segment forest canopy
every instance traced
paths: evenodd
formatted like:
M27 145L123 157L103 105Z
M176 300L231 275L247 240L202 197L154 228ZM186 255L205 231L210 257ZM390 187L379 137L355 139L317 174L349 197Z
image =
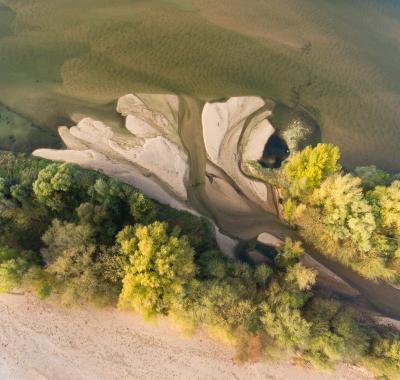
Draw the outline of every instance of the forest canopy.
M340 153L338 148L330 144L319 144L314 147L307 147L302 151L292 154L280 168L274 171L259 174L265 181L274 183L280 190L283 200L283 215L287 222L298 229L305 242L312 244L321 253L349 267L366 278L373 280L383 280L394 283L400 284L400 181L396 175L391 175L373 166L359 167L352 172L346 171L339 163Z
M275 256L273 264L253 265L229 258L219 251L211 226L206 220L155 202L127 184L75 165L54 163L22 155L0 152L0 291L6 292L20 289L36 293L39 298L50 297L68 306L84 304L109 305L138 312L148 319L161 315L168 316L187 333L201 328L217 339L236 346L238 360L255 360L276 355L294 355L303 362L325 369L331 368L339 361L364 365L380 376L396 380L400 371L400 336L389 327L378 326L339 300L326 298L314 289L318 273L299 262L304 252L300 242L287 239ZM340 174L336 149L320 147L316 155L309 149L298 160L302 172L310 179L288 190L286 202L292 201L293 208L306 207L296 218L303 218L311 204L329 238L348 239L351 245L360 245L364 255L377 247L369 234L378 234L388 257L393 253L391 236L398 236L398 181L376 186L365 193L357 176ZM306 168L309 155L322 166L310 173ZM395 271L394 262L377 255L382 262L382 269ZM300 180L294 161L288 171L291 181ZM333 210L339 212L338 223L331 223ZM344 190L332 194L331 186L341 186ZM333 154L325 160L323 154Z

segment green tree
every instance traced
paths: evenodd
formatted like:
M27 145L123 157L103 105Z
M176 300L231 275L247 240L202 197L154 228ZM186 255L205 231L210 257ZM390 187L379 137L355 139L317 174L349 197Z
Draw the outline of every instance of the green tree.
M21 286L24 276L28 271L33 264L33 258L31 253L26 251L21 251L19 252L6 246L0 246L0 292L7 292L17 287Z
M275 259L275 264L281 269L289 267L294 265L299 262L300 258L304 255L304 250L300 241L294 241L290 238L286 238L284 244L278 249L278 253Z
M168 233L168 227L166 223L155 222L147 226L139 225L135 227L127 226L118 235L117 239L121 247L122 253L126 255L129 261L123 281L123 286L119 300L119 307L137 310L148 318L159 313L167 313L170 306L174 299L183 295L187 284L194 276L195 270L193 259L194 253L186 238L172 235Z
M9 207L5 207L0 213L0 244L7 245L18 250L38 250L42 243L41 240L41 236L46 229L48 224L48 215L43 209L33 208L26 209L14 205Z
M177 323L187 331L191 331L197 327L202 327L212 336L226 343L232 343L240 346L241 342L256 334L260 327L256 300L257 296L257 287L254 270L246 264L234 262L215 250L201 254L197 262L199 276L196 281L192 281L184 297L176 299L172 306L170 314ZM260 271L259 279L263 286L267 280L268 273L267 266L262 266L265 270Z
M389 187L379 186L368 194L369 198L374 206L374 210L377 216L379 226L385 233L394 237L400 237L400 181L394 181Z
M355 168L354 174L361 179L363 188L367 191L372 189L379 185L385 185L383 186L389 185L391 178L390 174L384 171L379 169L374 165L368 166L363 166Z
M338 301L316 297L306 306L305 315L307 319L311 324L310 335L304 357L312 363L315 367L329 368L339 360L353 361L360 358L367 351L368 345L368 337L365 333L356 319L356 315L354 310L342 306Z
M81 196L81 179L79 175L80 170L76 165L68 164L58 164L54 163L49 165L40 171L36 180L33 184L33 190L38 200L51 209L59 212L73 205Z
M390 331L379 332L377 331L373 331L372 336L372 342L369 354L363 360L364 365L368 368L380 378L394 380L400 380L400 336L398 332Z
M10 196L10 187L12 186L12 182L7 178L0 177L0 198L6 198Z
M322 213L322 219L325 226L334 240L351 240L359 250L366 252L372 248L371 238L376 226L375 219L372 212L372 208L364 197L360 179L349 174L343 175L339 173L328 177L321 185L318 189L315 189L312 195L312 205L320 208Z
M86 224L82 225L78 225L73 223L63 222L55 218L47 231L43 235L42 239L46 246L41 249L42 256L46 264L51 264L68 249L86 247L94 244L94 231L92 227Z
M271 285L268 289L268 293L267 300L259 305L260 315L260 321L266 334L274 339L279 346L286 348L299 348L304 346L310 332L310 328L311 324L302 317L300 309L291 305L289 295L286 290L275 281Z
M130 213L136 223L147 224L154 221L156 216L156 210L153 202L149 198L145 197L143 193L135 191L128 195L128 201L129 205Z
M231 269L231 264L226 256L219 251L215 250L211 250L202 253L199 257L196 262L198 269L198 277L201 279L208 279L212 278L217 279L222 279L226 277Z
M300 263L297 263L287 269L284 279L285 283L290 287L294 288L296 290L303 291L308 290L316 283L317 271L307 268Z
M117 282L109 281L108 273L104 273L104 269L101 263L98 259L101 255L108 255L109 252L103 248L98 248L95 244L80 246L73 246L65 250L53 261L48 265L46 270L52 277L52 284L53 288L60 296L63 304L70 306L80 303L106 304L116 299L120 289Z
M228 279L224 281L212 280L204 283L199 290L199 299L196 303L195 309L198 313L197 317L200 324L204 327L214 336L226 342L235 342L235 333L242 325L248 331L256 310L256 306L247 295L246 291L238 281Z
M254 272L254 279L257 284L258 285L264 289L271 278L273 274L273 272L272 268L265 264L261 264L256 267L256 268Z
M29 186L21 184L16 184L12 186L11 185L10 191L12 198L16 200L23 206L29 206L31 203L32 199L31 194L31 190Z

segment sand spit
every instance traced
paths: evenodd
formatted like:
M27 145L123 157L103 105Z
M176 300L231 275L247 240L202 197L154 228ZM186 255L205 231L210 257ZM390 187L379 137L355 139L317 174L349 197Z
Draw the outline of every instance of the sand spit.
M259 234L257 238L257 241L260 243L271 246L276 247L280 247L283 243L284 242L280 239L266 232L262 232L264 233Z
M188 165L186 153L174 142L165 137L143 119L132 116L130 129L137 132L137 136L128 133L124 134L116 132L102 122L87 118L82 119L77 125L68 129L64 127L59 128L60 135L64 142L70 150L80 151L89 149L100 153L117 161L127 161L143 169L163 183L166 188L180 200L184 201L187 197L186 184L188 180ZM161 125L169 125L166 119L156 113L155 119L159 121ZM41 150L36 150L33 155L40 155ZM46 154L48 159L50 154L47 150ZM68 157L64 153L64 157L68 162ZM131 125L135 122L135 128Z
M228 132L235 127L243 127L246 120L250 115L265 105L264 101L258 97L234 97L225 102L209 103L205 104L202 115L202 121L204 138L207 151L210 159L216 164L220 164L221 152L222 146Z
M152 137L162 135L179 145L182 145L178 133L178 123L179 99L176 95L168 94L139 94L137 95L129 94L119 98L117 105L117 112L126 117L126 127L132 134L144 137Z
M225 102L205 104L202 115L202 122L204 141L209 159L216 165L223 169L246 195L254 201L259 203L260 207L265 208L271 211L268 207L270 206L269 198L272 196L267 186L263 183L249 178L242 173L240 169L240 165L242 158L242 152L245 152L245 158L259 159L262 155L263 148L269 137L273 132L272 126L265 120L272 112L260 109L265 106L265 102L259 97L234 97ZM241 139L246 128L247 132L245 141ZM253 148L255 148L254 153L249 153ZM258 111L258 115L253 115ZM260 153L259 157L255 157Z
M88 118L84 118L71 128L61 127L59 133L69 150L80 151L95 151L116 162L129 162L141 171L142 175L151 176L180 201L185 202L187 198L187 187L189 180L189 165L188 154L183 146L179 133L179 97L172 95L127 94L118 100L117 109L126 119L126 132L116 130L99 121ZM243 160L256 159L261 156L265 144L274 129L265 118L271 113L266 109L264 100L258 97L236 97L222 103L206 103L202 113L202 125L205 147L210 160L227 174L243 194L267 211L275 213L273 194L268 186L261 182L250 179L241 172L240 165ZM46 158L60 159L60 155L45 150ZM87 166L87 154L73 156L76 163L78 157L82 157ZM62 156L64 161L69 161L68 153L64 152ZM34 155L43 155L44 150L36 150ZM217 179L224 188L223 179ZM95 163L90 163L91 167L95 168Z
M254 125L248 125L244 132L242 137L240 141L240 145L242 146L241 157L241 162L254 161L258 161L263 155L264 150L266 143L276 130L274 128L267 119L263 119ZM265 117L265 114L262 116Z
M118 153L125 159L147 170L158 178L164 183L167 184L168 188L176 194L179 199L186 200L187 196L186 184L188 180L188 167L187 156L182 150L178 149L176 144L162 136L147 138L142 146L126 149L122 148L119 144L114 143L110 143L114 151Z
M62 126L58 128L58 132L61 138L65 144L69 149L80 150L84 150L88 149L88 146L82 142L82 141L71 134L69 128L64 126Z
M47 301L40 301L29 295L9 295L1 294L0 299L0 344L3 349L0 352L0 379L5 380L110 380L196 379L198 380L249 379L291 380L296 379L319 380L347 380L372 379L366 372L358 368L342 365L338 367L334 375L318 373L288 364L271 363L237 364L232 360L234 354L231 348L220 344L199 333L186 340L163 318L156 324L145 323L137 314L122 312L110 308L100 309L83 308L68 310L56 306Z

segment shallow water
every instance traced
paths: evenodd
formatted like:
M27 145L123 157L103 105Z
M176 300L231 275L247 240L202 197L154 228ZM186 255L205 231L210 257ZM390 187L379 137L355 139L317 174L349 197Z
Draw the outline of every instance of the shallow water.
M85 114L103 119L109 118L118 123L109 104L119 96L131 92L170 92L190 94L203 99L252 94L274 99L293 107L304 106L321 126L323 140L335 143L341 147L345 164L352 165L374 163L387 169L400 170L399 146L400 134L400 8L398 2L386 0L349 0L345 1L279 0L150 0L142 1L118 0L111 2L104 0L0 0L0 102L27 118L31 123L54 130L60 120L68 120L71 114ZM19 127L14 136L7 132L7 140L11 136L19 141L21 150L32 137L29 131L24 135ZM52 144L46 137L34 136L44 144ZM12 124L2 128L14 129Z

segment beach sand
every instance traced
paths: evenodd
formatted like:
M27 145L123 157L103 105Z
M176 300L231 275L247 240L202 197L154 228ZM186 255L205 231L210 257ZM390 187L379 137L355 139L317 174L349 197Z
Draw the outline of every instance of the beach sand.
M30 295L17 295L1 294L0 302L0 379L5 380L81 380L202 379L222 379L307 380L356 380L372 378L362 369L342 365L338 367L335 375L319 373L289 364L265 363L255 363L239 364L233 360L234 353L231 348L218 343L199 333L189 339L185 338L163 318L156 323L146 323L135 313L120 312L112 308L94 309L86 307L75 309L64 309L47 301L40 301Z

